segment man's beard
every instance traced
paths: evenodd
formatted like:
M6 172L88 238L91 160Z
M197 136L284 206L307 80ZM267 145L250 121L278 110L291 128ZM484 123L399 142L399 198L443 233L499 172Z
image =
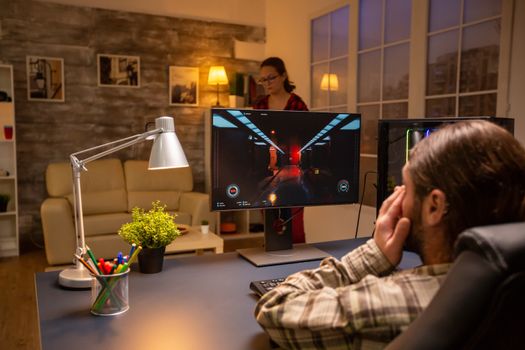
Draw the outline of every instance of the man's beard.
M413 252L417 254L422 258L422 248L423 244L422 239L423 234L421 215L421 205L420 201L416 200L410 217L411 222L409 234L405 242L404 246L404 250Z

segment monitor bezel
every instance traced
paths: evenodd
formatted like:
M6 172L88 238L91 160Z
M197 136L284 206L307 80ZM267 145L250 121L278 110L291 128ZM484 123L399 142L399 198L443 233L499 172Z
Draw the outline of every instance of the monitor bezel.
M349 205L359 203L360 169L360 159L362 127L362 118L361 113L349 112L321 111L305 111L283 110L274 110L270 109L266 110L256 110L249 108L244 108L212 107L210 110L209 126L211 131L210 141L211 139L210 160L210 183L209 206L211 212L224 212L250 210L292 208L313 207L326 206ZM258 206L234 208L216 208L213 204L213 195L214 159L213 145L215 144L214 140L215 136L213 130L213 115L215 110L234 110L244 112L261 112L294 113L312 113L349 114L351 118L359 118L359 142L357 142L357 152L358 154L356 167L357 173L357 194L355 200L344 202L325 203L313 204L282 205L278 206Z

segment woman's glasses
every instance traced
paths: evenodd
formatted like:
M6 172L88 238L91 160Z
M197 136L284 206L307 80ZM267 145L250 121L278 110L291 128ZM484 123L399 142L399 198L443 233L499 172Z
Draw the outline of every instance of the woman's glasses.
M264 84L273 82L279 75L269 75L269 76L258 79L257 83L262 85Z

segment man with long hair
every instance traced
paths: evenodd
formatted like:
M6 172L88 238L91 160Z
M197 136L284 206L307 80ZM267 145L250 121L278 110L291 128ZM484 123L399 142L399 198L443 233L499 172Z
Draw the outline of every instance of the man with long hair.
M262 296L257 305L255 315L258 322L278 344L285 348L318 349L358 349L385 345L405 328L428 306L441 284L453 260L453 248L458 235L466 228L525 220L525 149L507 131L487 121L467 121L448 125L417 144L411 151L409 160L403 169L403 186L399 186L380 208L374 237L339 260L332 258L325 259L318 268L297 273L290 276L278 287ZM405 244L420 255L423 265L412 269L397 271Z

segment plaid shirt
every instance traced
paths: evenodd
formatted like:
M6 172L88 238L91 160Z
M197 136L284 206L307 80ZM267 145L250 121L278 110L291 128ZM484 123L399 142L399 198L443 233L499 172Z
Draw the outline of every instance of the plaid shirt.
M294 93L291 93L284 110L308 111L307 105L305 103L299 96ZM269 99L269 95L267 95L256 102L253 106L254 109L269 109L268 101Z
M372 239L366 243L350 252L340 260L331 257L323 260L319 268L301 272L291 275L278 287L262 296L256 305L255 315L257 320L275 342L284 348L297 349L371 349L382 348L412 322L429 303L439 288L451 264L424 266L392 273L394 269Z

